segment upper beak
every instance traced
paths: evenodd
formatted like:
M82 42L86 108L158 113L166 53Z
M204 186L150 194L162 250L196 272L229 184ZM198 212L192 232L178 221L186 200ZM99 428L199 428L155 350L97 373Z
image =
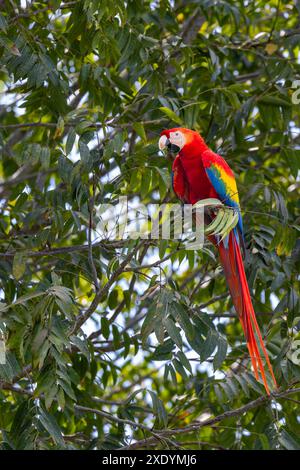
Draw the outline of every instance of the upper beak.
M164 150L170 143L169 139L164 135L160 137L158 145L160 150Z

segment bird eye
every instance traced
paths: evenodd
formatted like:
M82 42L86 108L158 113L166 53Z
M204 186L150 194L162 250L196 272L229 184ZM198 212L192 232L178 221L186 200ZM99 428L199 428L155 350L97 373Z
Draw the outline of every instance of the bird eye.
M179 132L176 132L175 135L178 136L179 136Z

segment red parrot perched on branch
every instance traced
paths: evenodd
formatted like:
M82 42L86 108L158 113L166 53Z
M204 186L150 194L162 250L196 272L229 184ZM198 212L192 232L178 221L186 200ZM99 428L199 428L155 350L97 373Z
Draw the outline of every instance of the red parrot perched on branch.
M244 332L256 379L258 380L260 374L267 393L270 394L262 358L259 349L260 345L275 387L277 386L273 371L261 334L256 318L245 273L240 247L243 242L243 227L236 181L233 173L229 166L223 158L209 149L203 139L197 132L183 128L175 128L161 132L159 147L162 151L165 147L172 153L177 154L172 166L172 181L174 191L183 203L194 204L203 199L212 198L218 199L226 206L230 207L238 212L238 222L236 226L223 241L213 236L208 237L218 248L221 261L234 306L239 318Z

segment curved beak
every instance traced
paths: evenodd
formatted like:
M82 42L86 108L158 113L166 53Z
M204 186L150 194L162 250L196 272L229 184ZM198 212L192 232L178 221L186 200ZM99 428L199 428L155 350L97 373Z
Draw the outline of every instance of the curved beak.
M160 150L164 150L169 144L170 142L168 138L164 135L160 137L158 144Z
M172 153L177 153L180 151L180 147L179 147L176 145L171 143L169 139L164 135L160 137L158 145L160 150L164 150L166 148Z

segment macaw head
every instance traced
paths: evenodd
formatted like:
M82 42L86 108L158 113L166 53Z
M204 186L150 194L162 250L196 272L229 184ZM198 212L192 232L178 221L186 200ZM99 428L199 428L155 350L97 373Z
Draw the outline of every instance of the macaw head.
M206 146L202 138L198 132L185 128L173 128L171 129L162 131L159 141L159 149L163 151L166 147L169 151L169 152L177 154L181 152L185 154L192 154L196 151L199 151L199 146Z

